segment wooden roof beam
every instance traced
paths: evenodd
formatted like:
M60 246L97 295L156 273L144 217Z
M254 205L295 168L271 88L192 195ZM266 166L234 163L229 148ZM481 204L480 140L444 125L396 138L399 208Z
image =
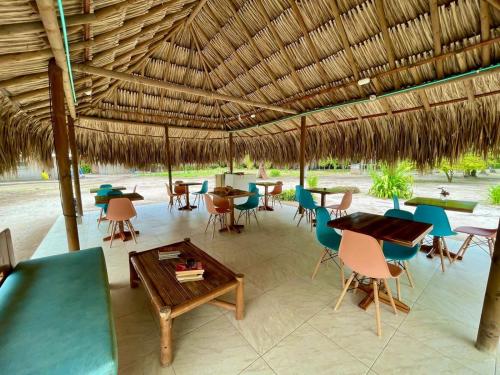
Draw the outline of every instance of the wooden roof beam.
M475 98L475 93L474 85L472 79L468 79L470 80L464 80L463 83L469 101L473 101ZM465 56L462 52L462 54L457 54L456 56L459 67L461 72L466 72L468 69Z
M484 0L480 0L480 11L481 33L481 41L486 41L490 39L490 34L491 16L488 2ZM491 49L489 45L483 47L481 51L482 59L482 66L485 67L491 65Z
M497 10L500 11L500 0L486 0L487 2Z
M429 4L431 19L432 34L433 38L434 52L434 56L440 56L442 52L441 37L441 32L439 16L438 0L429 0ZM436 73L438 80L444 76L443 65L442 59L435 62Z

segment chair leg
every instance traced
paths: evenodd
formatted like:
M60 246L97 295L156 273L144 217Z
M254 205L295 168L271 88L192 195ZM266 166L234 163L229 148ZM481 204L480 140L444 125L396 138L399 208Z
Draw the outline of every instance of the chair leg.
M450 254L444 237L442 239L443 245L443 249L444 247L445 252L450 264L452 263L452 259Z
M297 215L299 212L299 207L297 207L297 211L296 209L293 219L294 220L295 220Z
M386 279L382 279L383 283L390 301L392 307L395 315L396 314L397 316L397 311L394 300L393 298L391 289L390 289ZM398 290L398 296L400 292ZM399 279L398 277L397 280ZM398 284L399 286L399 283Z
M110 244L109 248L113 247L112 246L113 241L117 223L118 222L114 221L113 220L112 229L110 240Z
M297 224L297 227L299 227L301 221L304 216L304 214L303 212L299 218L299 220Z
M488 245L491 259L492 257L493 259L494 252L495 240L493 239L488 239Z
M99 227L102 220L102 217L103 209L101 208L98 220L98 227Z
M468 236L467 237L462 245L454 258L453 258L451 263L453 263L460 257L464 258L463 257L471 242L474 236L472 234Z
M340 258L341 257L338 257L340 269L340 273L341 283L342 287L344 287L345 279L344 271L343 262Z
M397 295L397 299L400 300L401 300L401 295L400 278L398 277L397 276L396 281Z
M414 288L414 285L413 278L410 272L408 263L407 261L403 261L403 267L408 279L409 283L412 288ZM398 298L399 300L399 297Z
M132 225L130 221L131 220L126 220L125 223L126 223L128 227L130 232L131 232L131 235L135 243L137 243L136 234L135 235L135 230Z
M372 281L373 287L374 298L376 313L377 335L381 337L382 332L381 325L380 313L380 309L378 291L378 287L377 280L373 278L373 283Z
M329 251L325 248L322 253L313 271L311 278L313 281L315 277L324 258L328 253Z
M334 311L337 311L350 285L356 274L355 272L352 272L344 287L334 308Z
M257 224L260 228L260 226L256 213L256 209L252 210L253 213Z
M442 273L443 272L445 272L444 258L443 251L443 247L440 241L442 240L440 239L438 239L439 249L439 253L441 264Z
M212 218L212 216L214 215L210 214L209 219L207 223L206 230L205 228L205 233L206 233L211 222Z

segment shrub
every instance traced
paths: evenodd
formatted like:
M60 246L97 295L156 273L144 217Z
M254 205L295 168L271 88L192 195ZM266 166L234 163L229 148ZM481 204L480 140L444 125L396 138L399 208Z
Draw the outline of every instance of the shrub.
M283 190L281 194L281 199L284 201L294 201L295 199L295 190L293 189L286 189L288 190Z
M316 188L318 185L318 177L316 176L310 176L305 180L307 180L307 184L308 188Z
M442 160L439 166L439 169L446 175L447 179L447 181L451 183L453 179L454 173L453 166L450 162L449 160Z
M500 205L500 185L498 185L491 187L489 190L489 198L492 204L493 203L495 205Z
M80 166L81 173L86 174L93 172L92 171L92 169L90 165L85 163L81 163Z
M395 165L389 165L385 163L380 165L380 172L372 172L371 176L373 184L369 191L371 195L381 198L392 198L393 194L406 199L412 196L413 177L409 174L413 167L411 163L406 162L402 162Z
M459 164L459 169L463 171L464 176L476 176L476 172L485 170L487 167L487 162L482 158L478 156L471 154L464 155Z
M280 170L274 169L272 169L269 171L269 175L272 177L277 177L281 176L281 174Z
M254 169L255 166L253 161L251 159L249 155L246 155L243 162L246 169Z

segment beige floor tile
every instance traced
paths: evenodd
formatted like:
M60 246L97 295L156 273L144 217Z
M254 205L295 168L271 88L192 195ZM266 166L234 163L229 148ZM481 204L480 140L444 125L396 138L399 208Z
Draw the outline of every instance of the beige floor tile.
M266 361L277 374L358 374L366 374L368 367L364 366L361 362L337 345L329 340L324 336L308 324L304 324L263 356Z
M206 304L198 307L174 319L173 326L173 336L175 340L181 336L191 332L207 323L216 319L222 315L222 311L217 307L210 305Z
M127 286L118 288L116 288L111 285L110 294L111 296L112 308L115 319L140 311L148 308L149 301L147 300L145 292L142 287L135 288L133 289Z
M262 358L259 358L242 372L241 371L241 375L275 375L275 373L269 366Z

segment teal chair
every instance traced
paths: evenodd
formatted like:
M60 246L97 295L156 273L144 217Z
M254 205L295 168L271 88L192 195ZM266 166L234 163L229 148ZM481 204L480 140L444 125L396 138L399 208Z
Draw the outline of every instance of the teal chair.
M119 197L123 195L123 194L121 191L117 190L106 190L106 194L104 194L104 196L113 197ZM103 211L106 215L109 204L107 202L106 204L102 204L102 206L98 223L98 227L103 218L102 213L103 215Z
M448 218L444 209L440 207L427 205L418 205L415 211L414 220L420 222L428 223L433 225L433 229L429 234L434 237L433 244L433 252L439 251L442 272L446 271L445 270L443 249L451 264L452 260L446 243L445 238L450 236L457 235L451 228Z
M303 210L299 219L297 226L298 227L303 217L306 216L306 220L310 223L311 230L312 232L313 227L315 214L315 210L319 207L315 203L311 193L309 191L302 188L300 191L299 199L299 203Z
M103 212L108 209L107 208L108 204L104 203L99 203L101 204L95 204L95 206L100 208L100 212L98 220L98 228L103 218ZM108 192L112 191L112 190L99 187L101 188L97 191L96 196L107 196Z
M398 196L395 194L394 193L392 197L393 201L393 208L397 210L400 210L400 205Z
M102 184L98 187L101 189L108 189L112 188L112 185L110 184Z
M321 264L330 260L332 260L340 269L341 285L344 286L345 279L343 269L343 263L338 256L338 252L342 236L326 224L331 220L331 219L327 209L323 207L318 207L316 210L316 237L319 243L324 246L324 250L312 274L312 279L314 279L318 271ZM337 256L338 262L334 261Z
M293 218L294 221L296 217L300 212L300 191L304 188L300 185L296 185L295 188L295 194L294 201L298 203L299 204Z
M196 205L197 200L198 201L198 205L202 205L200 204L204 201L201 198L203 195L208 193L208 180L203 181L203 182L200 190L191 194L195 195L195 198L193 204L194 205Z
M258 225L259 224L256 213L257 209L259 205L259 190L255 185L250 192L255 194L248 197L247 202L233 206L240 211L237 221L237 224L243 214L245 217L245 222L249 225L252 212Z
M410 248L405 246L399 245L389 242L383 242L383 252L386 259L396 264L404 270L408 278L411 287L414 288L414 282L408 267L408 261L416 256L420 248L420 244ZM410 212L398 209L390 209L383 215L386 217L391 217L413 221L415 216ZM397 287L398 299L400 299L400 292L399 279L396 279Z

